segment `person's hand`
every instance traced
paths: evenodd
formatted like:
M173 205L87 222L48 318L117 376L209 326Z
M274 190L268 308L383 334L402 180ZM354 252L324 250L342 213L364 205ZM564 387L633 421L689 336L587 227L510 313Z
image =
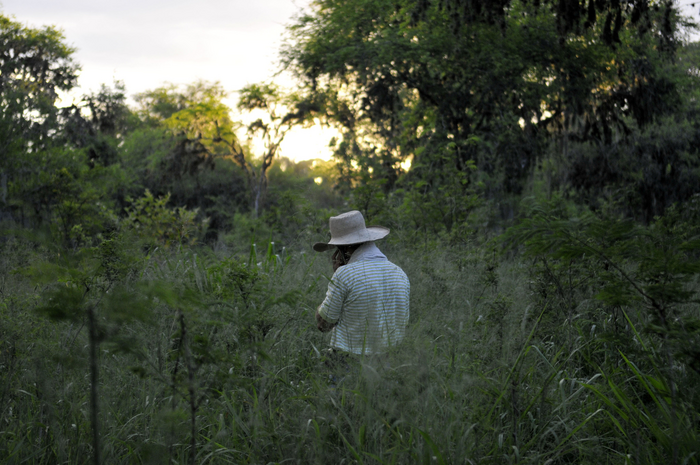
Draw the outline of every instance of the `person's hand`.
M327 321L322 318L318 311L317 311L315 315L316 319L317 327L321 332L328 332L332 330L336 325L337 324L327 322Z

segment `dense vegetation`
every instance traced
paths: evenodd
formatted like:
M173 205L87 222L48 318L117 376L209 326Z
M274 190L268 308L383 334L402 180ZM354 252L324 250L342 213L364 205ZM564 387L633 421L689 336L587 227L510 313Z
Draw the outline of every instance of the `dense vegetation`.
M266 82L241 89L236 114L223 103L227 91L215 83L169 84L135 96L129 106L123 82L104 87L68 109L56 107L58 93L75 87L79 68L60 31L53 27L34 29L0 14L0 459L5 463L237 463L692 464L700 458L700 46L681 40L691 25L671 1L316 0L290 27L280 64L298 77L298 88L286 91ZM405 342L389 353L334 367L327 362L327 336L315 330L313 315L332 272L327 256L311 252L310 244L327 238L327 217L355 207L370 221L393 229L380 246L411 280L411 318ZM332 162L280 159L279 147L290 128L318 120L339 129ZM263 116L245 127L233 115L254 111Z

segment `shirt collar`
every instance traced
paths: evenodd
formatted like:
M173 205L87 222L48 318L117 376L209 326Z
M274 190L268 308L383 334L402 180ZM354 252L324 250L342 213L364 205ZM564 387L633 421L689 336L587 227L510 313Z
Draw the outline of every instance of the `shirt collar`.
M386 260L387 258L377 247L374 242L366 242L353 252L352 256L348 262L350 264L364 260L370 260L381 259Z

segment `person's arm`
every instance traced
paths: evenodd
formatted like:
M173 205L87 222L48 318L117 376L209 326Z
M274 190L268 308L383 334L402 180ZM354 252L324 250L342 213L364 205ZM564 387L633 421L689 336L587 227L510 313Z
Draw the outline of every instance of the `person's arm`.
M334 273L333 279L329 282L327 294L322 304L318 308L315 315L317 326L320 332L327 332L332 330L336 325L340 318L345 297L346 291L339 278L338 273Z
M322 332L328 332L332 330L336 325L335 323L331 323L327 322L319 313L317 309L315 316L318 330Z

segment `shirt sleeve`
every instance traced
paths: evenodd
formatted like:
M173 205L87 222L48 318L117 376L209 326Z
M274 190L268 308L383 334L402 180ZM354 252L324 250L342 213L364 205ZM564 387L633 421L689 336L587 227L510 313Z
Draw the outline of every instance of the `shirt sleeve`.
M406 308L404 325L407 326L409 322L410 314L410 282L407 276L406 277L404 273L406 285L405 287L406 303Z
M347 291L341 280L336 272L331 279L328 285L326 296L318 311L321 317L329 323L336 323L340 318L344 301L347 295Z

